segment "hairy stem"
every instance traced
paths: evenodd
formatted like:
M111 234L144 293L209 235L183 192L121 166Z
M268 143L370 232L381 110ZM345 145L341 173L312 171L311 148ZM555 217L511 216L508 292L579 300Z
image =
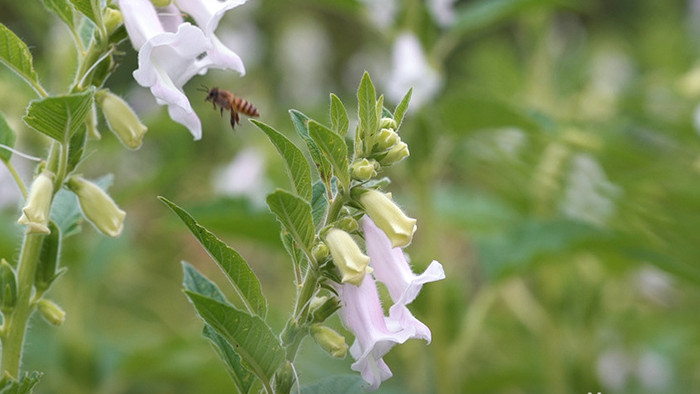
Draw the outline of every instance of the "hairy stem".
M17 302L13 310L6 318L2 341L2 356L1 360L2 370L15 378L19 378L19 371L24 340L28 320L35 306L30 302L32 294L38 259L44 236L43 234L30 233L28 229L25 234L19 260L17 276L18 283L17 292Z

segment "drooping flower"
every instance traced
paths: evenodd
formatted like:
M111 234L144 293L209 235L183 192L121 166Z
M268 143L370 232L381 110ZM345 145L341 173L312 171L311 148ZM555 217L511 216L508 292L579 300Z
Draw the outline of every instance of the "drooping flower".
M32 184L26 203L22 210L22 214L18 220L19 224L27 225L29 232L33 233L50 234L48 226L51 202L53 195L53 174L47 171L44 171L36 177Z
M149 0L120 0L120 6L128 34L134 47L139 51L138 60L139 67L133 74L136 81L141 85L149 88L159 104L168 106L169 115L173 120L186 126L197 140L201 138L201 123L183 90L183 86L195 75L205 73L209 68L232 69L244 74L245 70L239 57L223 45L213 33L224 11L244 3L240 0L219 2L211 0L191 0L178 2L185 12L190 12L206 31L182 20L181 11L173 5L163 8L160 16Z
M370 264L373 269L374 277L386 285L390 295L395 304L407 305L415 299L424 284L446 278L442 265L434 260L423 273L418 275L413 273L401 248L393 247L388 237L369 217L365 216L360 221L365 236L367 253L370 257Z
M401 209L385 194L376 190L371 189L362 193L359 197L359 201L365 209L367 213L377 225L390 238L392 247L405 247L410 243L417 227L416 220L405 215Z
M79 176L72 176L67 183L68 188L77 195L80 207L84 215L100 232L111 237L116 237L121 234L126 213L120 209L108 194L97 185Z
M350 349L350 353L356 361L350 366L354 370L360 372L363 379L370 384L370 389L376 390L382 382L392 376L391 371L382 358L394 345L403 343L409 339L414 338L423 339L430 343L431 337L430 330L413 316L403 305L399 305L401 319L388 318L384 316L380 302L375 282L371 275L367 275L359 286L350 283L346 283L340 286L339 290L342 306L339 313L345 326L352 331L356 338Z
M398 102L410 88L414 88L411 101L413 111L429 102L438 92L442 85L442 78L436 69L431 66L418 38L411 31L398 35L395 41L392 53L392 69L390 74L392 77L388 79L386 89L387 98Z
M371 273L372 269L368 267L370 258L363 253L349 234L342 230L334 228L325 233L325 242L329 249L334 262L342 274L342 283L349 283L356 286L360 284L368 273Z

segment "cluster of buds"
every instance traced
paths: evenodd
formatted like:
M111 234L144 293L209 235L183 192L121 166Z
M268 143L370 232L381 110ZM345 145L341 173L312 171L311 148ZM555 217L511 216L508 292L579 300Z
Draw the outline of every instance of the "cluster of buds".
M391 195L380 190L377 182L372 182L383 167L392 165L409 156L409 149L397 133L398 124L393 118L385 117L379 120L376 130L362 133L356 141L357 152L349 170L353 182L342 208L329 226L321 232L321 238L312 251L318 262L327 261L329 256L336 273L333 286L339 297L341 321L356 337L349 350L355 361L351 368L359 372L373 390L392 375L382 358L393 346L412 338L431 340L430 330L410 313L406 305L415 299L423 284L445 278L441 264L434 260L422 274L414 275L402 250L411 243L417 228L417 219L408 217L393 200ZM320 346L334 357L344 357L346 350L345 339L330 328L316 324L311 328L311 333ZM389 316L384 315L375 281L381 281L389 291L393 304L389 310Z

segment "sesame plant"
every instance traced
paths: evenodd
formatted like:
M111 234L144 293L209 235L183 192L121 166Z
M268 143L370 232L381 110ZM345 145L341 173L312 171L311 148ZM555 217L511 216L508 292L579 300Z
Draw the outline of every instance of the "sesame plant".
M385 190L390 179L378 177L384 168L397 164L410 155L407 145L397 134L412 98L410 89L392 112L384 106L383 95L378 98L368 73L364 74L358 90L358 126L352 131L346 107L337 96L331 95L329 127L295 110L290 111L294 128L306 145L306 153L280 132L262 122L252 122L266 135L286 163L291 182L291 190L278 189L267 197L268 208L281 224L281 238L294 269L297 292L292 314L281 332L274 332L266 320L268 305L260 282L243 257L201 225L188 213L166 198L160 198L183 222L228 277L237 299L227 300L217 286L188 263L183 262L185 294L204 323L203 335L213 344L239 392L289 392L302 386L294 365L302 341L309 335L331 356L345 358L348 348L347 339L324 323L336 312L355 338L348 350L355 361L351 368L360 373L366 388L375 389L393 374L382 358L394 346L415 337L430 342L430 329L412 315L407 307L417 296L423 284L445 278L442 266L434 260L423 274L414 274L403 251L411 242L418 225L402 211ZM202 137L202 125L182 88L189 80L214 68L245 72L242 60L216 37L214 30L225 12L245 2L241 1L190 0L155 2L144 0L101 1L97 0L43 0L44 7L60 19L72 35L77 57L74 78L61 93L47 90L35 69L28 45L4 25L0 23L0 61L31 87L37 97L28 104L23 121L31 133L39 133L47 143L46 157L35 158L15 149L16 133L0 115L0 157L11 173L25 200L17 221L25 231L17 261L0 261L0 309L3 319L0 334L2 347L0 391L31 392L42 374L21 363L29 319L36 309L50 324L61 325L67 316L61 307L46 297L52 284L65 272L60 263L63 239L78 233L84 219L106 237L120 236L126 214L105 191L111 179L88 180L79 173L89 165L88 144L100 139L98 108L109 128L127 149L138 150L147 129L125 101L104 86L119 64L123 51L117 47L128 40L138 54L138 67L132 74L137 83L149 89L159 105L166 105L171 119L185 126L196 140ZM31 183L24 180L10 160L13 154L36 162ZM392 303L386 314L381 304L376 282L385 284ZM347 388L347 381L339 380L325 387L334 391Z
M408 264L403 250L411 241L417 227L416 220L408 217L383 190L390 181L386 178L377 178L383 168L394 165L409 156L408 148L397 133L406 112L411 94L410 90L392 113L383 106L383 96L377 97L369 75L365 72L358 90L358 125L353 138L349 136L349 119L344 105L337 96L331 94L331 126L324 125L295 110L290 111L294 129L304 141L313 163L308 162L302 150L277 130L259 121L252 121L269 139L283 158L290 178L291 190L279 189L267 196L267 205L282 226L281 238L296 273L297 294L292 314L281 333L275 333L266 322L267 303L260 282L243 257L202 226L184 210L165 198L161 198L185 224L222 270L235 290L236 300L228 301L214 283L202 275L190 264L183 262L185 293L205 324L203 334L214 345L239 391L289 392L299 381L294 364L301 341L310 335L330 356L344 358L348 347L345 338L323 323L337 311L343 323L355 336L349 352L355 360L351 369L360 372L369 389L377 389L381 382L393 375L382 358L393 346L415 337L430 342L430 330L410 313L407 305L416 298L423 284L445 278L442 266L434 260L421 275L414 274ZM393 302L386 317L381 305L375 281L383 282ZM333 391L347 389L346 381L340 380L324 388Z

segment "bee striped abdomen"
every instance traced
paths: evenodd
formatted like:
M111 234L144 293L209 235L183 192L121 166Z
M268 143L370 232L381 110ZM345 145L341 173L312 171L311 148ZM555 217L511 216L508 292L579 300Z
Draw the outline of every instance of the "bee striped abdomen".
M239 97L234 96L231 103L232 103L233 108L242 113L252 117L256 117L259 116L259 113L255 106L249 102Z

